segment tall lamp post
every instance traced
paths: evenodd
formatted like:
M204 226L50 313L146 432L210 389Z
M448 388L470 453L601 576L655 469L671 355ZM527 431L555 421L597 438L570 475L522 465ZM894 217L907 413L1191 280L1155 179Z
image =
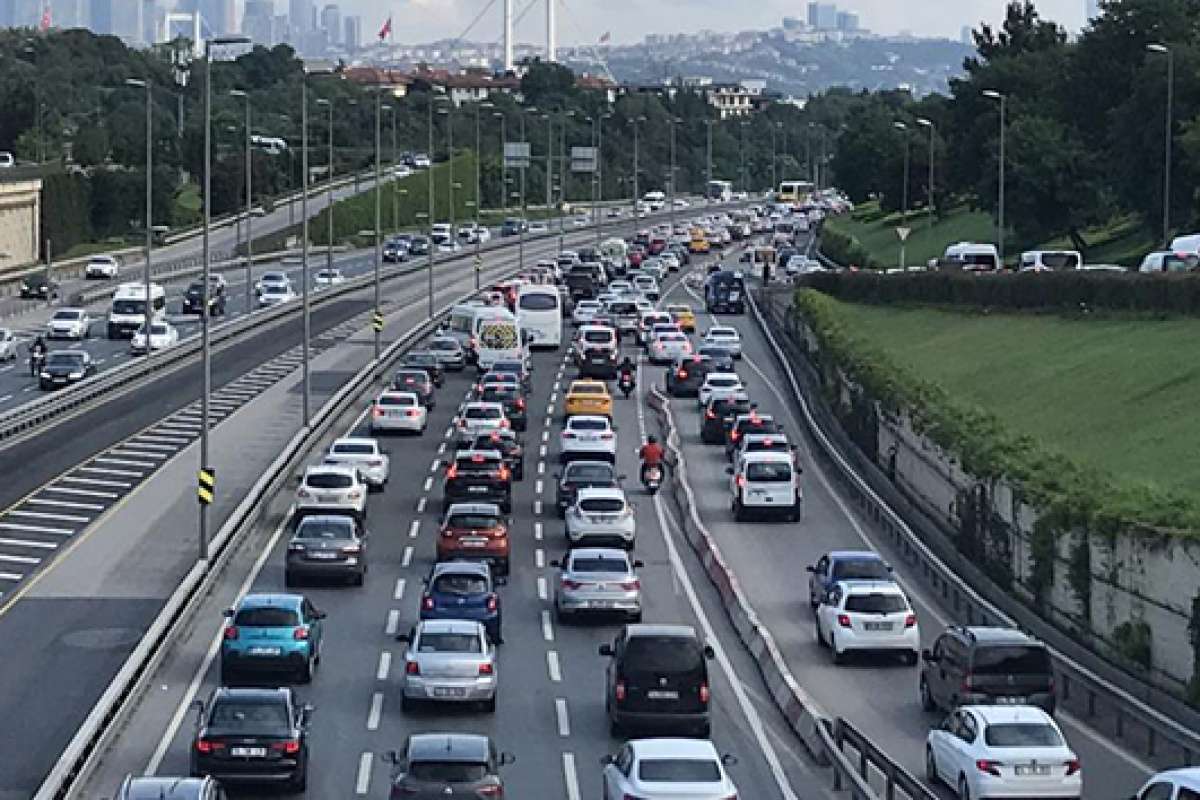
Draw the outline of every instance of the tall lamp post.
M670 150L669 183L671 238L675 237L676 215L676 128L681 120L675 117L670 118Z
M776 137L776 132L778 127L778 123L770 123L771 137L771 165L772 187L773 191L778 189L777 173L776 168L777 160Z
M633 176L632 203L634 211L634 217L637 218L637 204L640 196L639 189L640 172L639 159L639 123L647 121L645 115L639 115L630 119L633 129L634 140L633 157Z
M904 148L902 186L902 224L907 228L908 202L909 165L910 155L910 139L908 133L909 129L906 123L899 121L895 121L892 126L902 134ZM899 266L902 270L906 265L906 239L902 237L900 241L900 257ZM906 231L904 237L908 236Z
M475 286L476 291L480 288L481 246L480 226L482 201L481 186L481 163L482 159L480 125L480 112L482 108L493 109L495 105L489 101L475 104L475 225L476 229L474 237L475 253L473 267Z
M706 184L712 182L713 178L712 162L713 158L712 151L712 134L713 120L707 118L703 121L706 129Z
M746 172L745 159L746 130L749 123L743 120L739 125L740 149L739 147L740 169L740 174L742 186L742 191L749 192L748 177Z
M319 97L316 101L316 106L327 108L328 112L327 172L326 176L327 184L327 247L326 270L333 270L334 216L333 180L334 176L334 104L332 100Z
M374 314L381 319L381 275L382 253L382 115L384 110L391 111L393 106L382 104L382 88L376 89L375 140L375 213L374 236L375 251L374 268ZM376 325L374 333L374 356L377 360L381 355L382 328Z
M383 106L383 110L389 112L391 119L391 138L392 138L390 163L393 170L394 178L391 182L393 189L392 194L392 224L391 228L393 232L398 231L399 182L398 175L394 170L398 166L397 149L397 109L390 104Z
M545 113L540 116L547 124L547 146L545 180L546 197L545 206L545 214L549 216L553 203L553 120L550 113Z
M153 159L152 84L148 78L143 80L139 79L128 79L124 82L129 86L144 89L146 104L146 154L146 178L145 185L146 223L144 278L145 297L144 310L144 323L146 339L147 353L150 354L150 335L152 322L151 279L151 261L153 237L152 229L153 225L153 180L152 173Z
M252 252L253 248L252 235L252 150L251 109L250 97L247 91L234 89L229 92L230 96L243 98L245 102L245 181L246 203L246 249L244 254L245 260L245 301L247 314L251 309L252 285Z
M998 243L999 266L1002 270L1004 266L1005 214L1005 146L1006 124L1006 110L1007 96L996 90L984 90L981 95L999 102L999 162L998 171L999 175L998 202L998 229L997 233Z
M1165 45L1157 43L1151 43L1146 46L1147 51L1167 55L1166 119L1165 124L1164 168L1163 189L1163 247L1170 244L1170 190L1171 182L1174 76L1173 52Z
M211 51L213 46L218 46L249 43L249 38L242 36L226 36L206 40L204 45L205 77L204 118L204 210L202 236L203 290L201 322L202 345L201 349L202 377L200 470L211 474L212 469L209 458L210 401L211 393L211 353L209 304L211 283L210 238L212 202L211 197L211 118L212 66ZM209 556L207 503L201 502L199 513L198 552L199 560L207 562ZM146 298L147 306L153 305L149 293Z
M597 169L596 175L597 195L595 237L597 250L599 249L602 233L604 214L599 204L603 203L603 121L612 117L611 113L597 114L596 122L597 138L596 165Z
M935 195L934 190L935 168L935 145L936 125L930 120L919 116L916 120L917 124L929 129L929 157L927 191L927 207L929 226L933 228L934 220Z

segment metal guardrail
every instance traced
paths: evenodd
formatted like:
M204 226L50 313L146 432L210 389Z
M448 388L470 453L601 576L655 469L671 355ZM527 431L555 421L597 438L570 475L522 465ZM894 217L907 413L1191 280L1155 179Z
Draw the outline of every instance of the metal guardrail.
M1019 622L978 593L930 547L850 463L817 420L787 355L772 333L773 328L790 337L796 335L790 319L774 320L775 309L767 305L773 321L770 325L751 292L750 305L759 324L789 382L791 394L809 431L830 463L835 466L842 482L865 512L886 534L910 568L910 574L923 580L958 620L968 625L1022 627ZM1200 752L1200 734L1140 700L1130 691L1110 681L1048 644L1058 687L1060 705L1078 711L1091 721L1112 720L1105 731L1128 746L1138 747L1143 755L1177 766L1191 766Z
M884 800L895 800L898 790L912 800L939 800L937 794L923 784L907 770L898 764L853 725L841 716L832 721L822 720L831 737L833 746L849 761L849 757L843 748L848 743L857 753L857 776L869 782L872 767L884 778ZM834 790L844 788L835 777Z

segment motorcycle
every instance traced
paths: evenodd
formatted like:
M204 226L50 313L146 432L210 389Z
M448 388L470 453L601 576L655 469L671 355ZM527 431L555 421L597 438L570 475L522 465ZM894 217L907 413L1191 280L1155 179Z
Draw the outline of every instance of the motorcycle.
M655 495L661 486L662 476L662 467L658 465L644 467L643 473L643 483L651 496Z
M620 377L618 385L623 394L627 400L635 389L635 381L632 373L622 373Z
M46 357L44 351L32 351L29 357L30 371L31 376L36 377L39 375L45 363Z

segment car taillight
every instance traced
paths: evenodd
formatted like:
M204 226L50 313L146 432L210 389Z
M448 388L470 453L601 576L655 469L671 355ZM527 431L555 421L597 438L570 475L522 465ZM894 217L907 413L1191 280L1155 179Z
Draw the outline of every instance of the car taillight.
M732 442L736 442L739 439L740 435L739 431L733 430L730 434Z
M917 621L916 615L911 613L906 616L905 623L905 628L910 628L916 625Z
M503 538L507 535L507 531L505 527L502 526L489 530L490 537L494 539L499 539Z
M450 479L455 479L458 475L458 470L456 464L452 464L447 470L445 478Z
M501 468L493 474L499 479L503 481L509 480L511 474L508 468L506 466Z
M433 610L434 606L434 602L433 598L429 596L425 596L422 601L422 608L425 610Z
M510 421L506 418L501 419L499 424L501 428L510 428Z
M479 665L478 672L479 676L488 675L492 675L494 671L492 664L488 663L483 663Z
M526 406L524 398L518 398L516 402L516 407L521 410L524 410Z
M414 661L407 661L405 669L406 674L411 675L420 675L420 668L418 662Z
M619 702L623 702L626 697L626 688L624 680L617 680L614 691L615 699Z
M382 407L378 406L374 406L372 412L373 417L378 418L383 417L385 412Z
M1001 773L998 768L1001 762L988 759L979 759L975 761L976 767L979 771L999 777Z
M561 587L568 590L575 590L580 588L584 585L580 582L572 579L563 578L560 582Z
M383 466L384 462L380 459L375 459L368 462L369 466L374 467L378 467Z
M297 493L297 496L302 499L305 499L311 497L311 494L304 488L300 488Z
M710 691L707 683L701 683L699 690L699 697L702 703L708 704L710 698Z
M1065 762L1066 772L1068 776L1078 773L1081 769L1081 761L1077 758L1075 758Z
M304 544L296 542L293 542L288 544L288 552L305 552L306 548Z
M688 374L687 371L681 368L677 372L677 377L680 379L686 379Z
M496 611L498 607L498 598L493 593L487 597L486 607L488 611Z
M415 408L411 408L406 411L406 417L414 417L418 416L418 412Z
M300 740L284 740L286 741L276 742L271 745L272 749L287 754L295 754L299 752L300 748Z
M362 493L358 490L353 490L347 493L348 499L355 500L362 498Z
M848 614L839 614L837 618L838 625L844 628L851 628L851 620Z
M293 635L294 640L305 640L309 639L309 630L303 626L294 628Z
M600 434L600 438L604 440L610 440L613 438L613 434L610 432L604 432Z
M633 580L625 581L620 584L621 588L627 591L640 590L640 580L634 578Z
M199 739L196 743L196 750L201 753L207 754L215 750L222 750L226 747L224 743L203 739Z
M564 430L561 435L563 439L570 439L575 438L575 434L570 431Z
M503 797L504 790L501 786L495 785L488 785L475 790L477 795L484 797L491 797L498 798Z
M227 640L237 640L239 635L238 627L229 624L224 630L224 638Z

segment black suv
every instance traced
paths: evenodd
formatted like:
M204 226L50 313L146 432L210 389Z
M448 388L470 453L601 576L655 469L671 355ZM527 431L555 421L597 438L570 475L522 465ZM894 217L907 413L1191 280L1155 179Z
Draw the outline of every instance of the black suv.
M706 739L710 736L710 692L706 662L714 656L712 648L701 641L692 627L683 625L633 624L625 626L612 644L599 645L599 654L610 658L606 673L606 709L613 737L621 737L628 729L678 730Z
M570 462L564 466L563 472L553 474L558 481L556 489L556 507L559 518L565 518L565 509L574 504L579 488L619 488L623 476L617 475L615 466L605 461L590 461L580 460Z
M524 477L524 455L523 444L513 431L509 429L500 429L485 433L479 434L471 444L472 449L481 450L495 450L501 453L506 464L512 472L514 480L521 481Z
M299 703L290 688L221 688L214 690L208 702L196 701L199 719L191 752L191 774L196 777L211 776L224 783L242 783L285 787L294 792L305 791L309 757L307 737L312 706Z
M691 355L679 358L666 370L665 385L668 393L674 397L697 397L700 387L709 373L712 369L708 358L700 355Z
M508 515L512 510L512 472L505 462L504 456L497 450L459 450L446 470L444 486L444 504L445 508L456 502L496 503Z
M44 272L28 276L22 281L20 289L20 298L25 299L52 299L57 297L59 293L59 283L47 277Z
M184 293L181 312L185 314L202 314L204 303L204 280L192 281ZM209 316L224 315L226 311L227 297L224 284L210 283L209 290Z
M749 400L738 397L721 396L711 399L704 410L701 421L701 440L706 444L724 444L728 432L737 416L751 413L751 404Z
M511 754L497 751L493 743L486 736L463 733L422 733L410 735L401 750L388 752L385 760L393 765L390 796L415 798L438 797L504 797L504 784L499 775L499 767L513 763L515 759Z
M398 370L393 377L392 387L395 391L412 392L416 394L422 405L431 410L435 407L436 403L435 397L436 389L433 381L426 370L419 368Z
M1049 652L1043 643L1016 629L997 627L973 627L951 626L937 638L932 649L922 651L923 664L920 679L920 693L923 710L950 709L962 705L1005 704L1036 705L1052 715L1056 705L1053 671Z

